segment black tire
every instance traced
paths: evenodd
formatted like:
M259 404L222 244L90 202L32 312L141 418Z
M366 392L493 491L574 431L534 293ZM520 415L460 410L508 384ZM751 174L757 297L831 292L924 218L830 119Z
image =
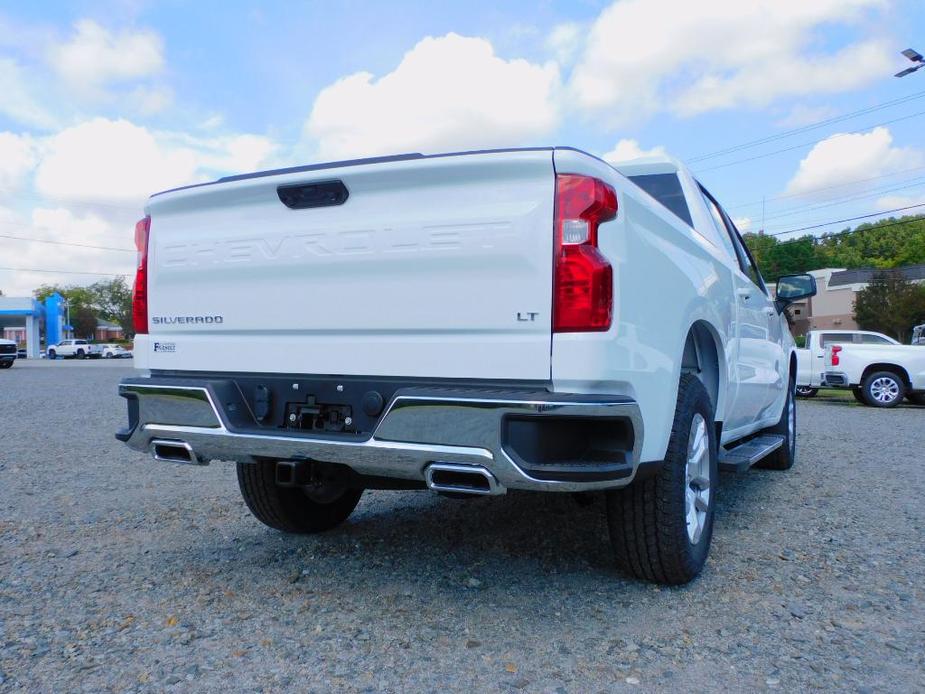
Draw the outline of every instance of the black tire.
M784 436L784 440L780 447L758 462L754 467L776 470L788 470L793 467L795 461L796 445L796 412L795 393L792 383L787 394L780 420L777 424L767 429L768 433Z
M47 358L51 360L55 360L57 357L56 351L52 349L53 350L48 350L47 354Z
M341 493L330 502L314 501L301 487L283 487L276 484L276 463L272 461L260 461L252 464L237 463L237 475L241 494L253 515L264 524L281 532L304 534L320 532L334 528L349 517L359 502L363 490L344 487Z
M862 391L860 387L856 386L851 388L851 390L854 397L857 402L866 405L866 403L863 397Z
M806 398L811 398L816 396L818 392L818 388L816 388L805 386L797 386L795 392L796 396Z
M5 369L11 368L13 366L14 362L15 361L3 361L5 362L0 362L0 368Z
M925 392L911 392L906 394L906 399L912 404L921 406L925 406Z
M113 357L112 353L108 352L104 354L103 353L103 357L107 359L111 359Z
M86 355L83 349L78 349L76 353L76 358L81 360L85 358Z
M888 408L895 407L903 401L906 391L906 387L902 378L892 371L879 371L872 373L866 377L861 385L861 392L863 403L871 407Z
M658 473L622 489L607 491L606 498L609 532L617 563L622 570L641 579L671 585L687 583L700 573L708 555L712 533L718 475L717 442L711 401L701 382L693 375L685 374L681 378L676 409L666 457ZM706 451L709 479L705 489L702 484L695 488L687 478L688 447L693 427L698 415L703 419L707 446ZM689 490L709 490L699 538L693 540L688 532L686 498Z

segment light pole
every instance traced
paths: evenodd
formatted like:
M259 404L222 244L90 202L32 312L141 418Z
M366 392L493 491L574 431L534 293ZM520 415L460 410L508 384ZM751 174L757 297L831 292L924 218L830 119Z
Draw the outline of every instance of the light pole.
M925 67L925 58L919 53L911 48L901 51L902 55L903 55L915 64L895 74L895 77L900 78L911 74L924 67Z

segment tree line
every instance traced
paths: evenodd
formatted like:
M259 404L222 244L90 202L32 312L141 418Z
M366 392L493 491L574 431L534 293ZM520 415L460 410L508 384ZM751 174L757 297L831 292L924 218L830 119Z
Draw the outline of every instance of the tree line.
M743 238L765 277L771 280L783 275L798 273L829 267L851 268L870 267L886 269L907 265L925 263L925 215L885 219L817 237L810 235L781 241L776 237L761 233L745 233Z
M925 264L925 215L887 219L816 237L809 235L786 241L761 233L750 233L742 235L765 277L774 279L780 276L829 267L852 269L871 267L877 269L870 284L856 294L853 314L859 328L884 333L906 343L914 325L925 323L925 285L907 281L896 269L908 265Z

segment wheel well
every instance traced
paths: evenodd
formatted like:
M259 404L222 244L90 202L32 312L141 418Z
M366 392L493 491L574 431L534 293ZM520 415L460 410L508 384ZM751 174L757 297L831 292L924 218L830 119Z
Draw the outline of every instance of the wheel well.
M797 371L797 360L796 353L792 352L790 355L789 374L789 382L792 388L796 384Z
M861 383L862 385L869 375L878 371L887 371L895 374L902 379L904 383L907 387L911 387L911 382L907 371L899 365L887 363L876 363L867 366L864 371L861 377Z
M681 366L682 373L694 373L703 384L712 401L716 420L721 421L723 417L724 400L721 396L721 385L724 374L721 368L720 349L713 329L705 321L697 321L690 328L685 343Z

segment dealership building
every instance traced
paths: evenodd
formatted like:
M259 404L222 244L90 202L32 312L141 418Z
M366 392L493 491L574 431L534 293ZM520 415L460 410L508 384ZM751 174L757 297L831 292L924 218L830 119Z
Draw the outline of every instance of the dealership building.
M13 340L20 344L25 344L26 353L29 358L38 358L41 350L40 333L44 330L46 345L60 343L66 327L64 319L66 306L65 300L59 293L54 293L41 302L31 297L10 297L0 296L0 337Z

